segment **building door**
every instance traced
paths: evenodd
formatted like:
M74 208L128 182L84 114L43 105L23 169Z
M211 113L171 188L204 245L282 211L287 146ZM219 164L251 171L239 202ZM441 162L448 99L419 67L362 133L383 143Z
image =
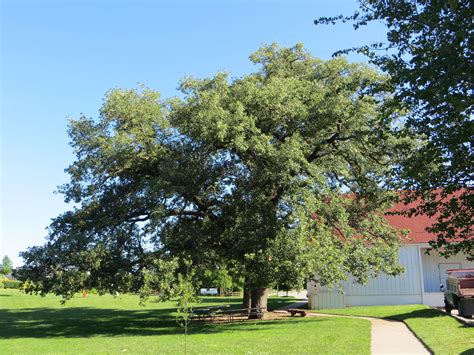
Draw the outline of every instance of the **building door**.
M461 263L440 263L438 264L439 272L439 282L441 286L441 283L444 287L445 290L446 288L447 270L455 269L459 269L462 267Z

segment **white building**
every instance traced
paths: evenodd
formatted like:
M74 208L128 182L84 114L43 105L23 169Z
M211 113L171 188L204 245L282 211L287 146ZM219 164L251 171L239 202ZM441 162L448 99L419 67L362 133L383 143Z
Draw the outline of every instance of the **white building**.
M360 285L349 280L342 283L344 293L339 293L337 289L329 289L325 287L321 287L312 281L308 282L308 300L310 309L340 308L355 306L401 304L424 304L434 306L443 306L443 294L440 290L440 284L446 286L447 269L474 268L474 262L469 262L465 255L459 254L446 260L433 250L428 256L425 252L429 247L428 242L434 237L424 229L433 223L433 219L423 216L415 216L410 218L402 216L386 216L389 223L397 228L409 230L408 240L404 240L400 252L400 262L405 268L405 273L398 276L381 275L368 281L367 285Z

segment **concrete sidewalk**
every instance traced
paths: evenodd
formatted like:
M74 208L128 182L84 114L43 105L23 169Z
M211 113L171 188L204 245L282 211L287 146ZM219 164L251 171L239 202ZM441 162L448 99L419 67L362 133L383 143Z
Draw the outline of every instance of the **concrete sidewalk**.
M368 320L371 322L371 354L429 354L431 353L423 344L409 329L403 322L398 321L367 317L358 317L326 314L318 313L309 313L308 316L321 317L337 317L356 318ZM282 310L286 309L295 308L307 309L307 301L305 302L299 302L288 305L281 308Z

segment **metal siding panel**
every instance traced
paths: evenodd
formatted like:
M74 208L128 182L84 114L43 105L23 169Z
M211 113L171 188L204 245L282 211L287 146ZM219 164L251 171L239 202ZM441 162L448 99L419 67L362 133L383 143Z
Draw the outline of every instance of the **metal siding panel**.
M406 288L405 294L420 294L421 292L419 288L419 269L418 254L418 250L417 246L410 246L403 248L407 251L406 256L406 261L405 266L406 270L405 275L406 273L406 283L401 286Z
M397 282L399 278L395 277L391 277L388 275L383 274L385 275L381 275L382 280L383 278L383 283L380 285L383 287L383 291L379 294L387 295L390 294L394 294L398 288L395 286L397 286Z
M413 265L411 255L413 255L409 252L413 248L406 248L403 249L407 252L404 255L404 261L405 271L404 276L405 274L404 281L405 281L403 285L405 293L409 294L413 294L414 292L412 277L411 272Z
M318 294L314 296L314 307L318 309L335 308L341 308L345 307L344 295L339 294L336 290L331 290L331 292L318 293Z
M351 276L348 281L343 284L346 296L374 296L403 295L413 295L422 294L419 285L420 281L419 276L419 266L417 246L403 246L400 251L399 261L405 267L406 271L404 274L394 277L383 274L369 280L367 285L359 285L354 283Z
M403 295L399 296L389 295L383 296L352 296L346 297L346 307L361 306L379 305L400 304L421 304L421 295Z
M414 290L413 289L411 270L413 264L411 258L411 254L412 248L408 247L402 247L401 251L403 251L403 253L401 253L401 258L402 264L405 268L404 278L403 276L404 281L400 286L404 288L404 292L407 294L413 294Z

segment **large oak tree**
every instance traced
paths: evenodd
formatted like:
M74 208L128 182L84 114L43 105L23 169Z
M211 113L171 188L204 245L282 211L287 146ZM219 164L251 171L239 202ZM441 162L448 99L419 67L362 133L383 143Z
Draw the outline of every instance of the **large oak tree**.
M391 92L384 90L385 77L365 65L349 63L342 58L325 61L314 58L299 45L288 49L273 45L263 47L249 58L259 67L256 72L232 80L225 72L206 79L187 78L181 83L182 99L162 100L157 92L150 90L112 90L107 94L98 120L84 117L71 121L69 133L77 158L67 170L72 181L60 188L67 202L74 202L76 207L54 219L46 244L21 253L26 263L17 273L20 278L27 281L29 292L52 292L69 297L82 287L93 287L102 292L128 291L159 294L163 299L174 295L173 281L176 274L224 266L237 276L245 278L246 305L266 306L266 288L281 283L299 285L309 275L323 284L332 285L352 274L360 283L381 272L396 274L402 270L398 263L399 233L386 224L383 214L394 198L386 186L394 167L411 143L395 134L400 114L392 104Z

